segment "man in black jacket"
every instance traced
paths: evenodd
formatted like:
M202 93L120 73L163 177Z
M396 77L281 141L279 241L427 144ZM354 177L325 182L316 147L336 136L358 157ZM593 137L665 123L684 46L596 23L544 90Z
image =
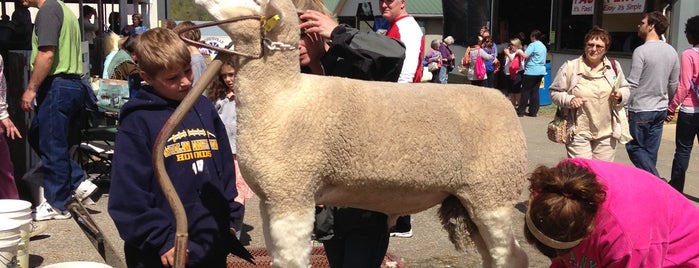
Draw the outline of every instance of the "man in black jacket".
M313 7L300 15L301 22L301 39L299 44L300 60L303 72L320 75L344 77L363 80L397 82L405 56L405 47L400 41L372 32L363 32L345 25L339 25L325 13L313 10L324 10L324 7ZM334 208L326 207L318 209L315 232L316 238L322 241L331 267L380 267L389 245L388 220L387 214L355 208Z

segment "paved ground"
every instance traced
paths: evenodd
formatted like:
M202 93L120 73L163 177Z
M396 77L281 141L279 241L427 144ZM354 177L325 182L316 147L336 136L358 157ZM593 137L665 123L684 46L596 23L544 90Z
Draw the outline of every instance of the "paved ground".
M392 238L389 251L400 257L409 267L480 267L480 260L473 247L463 252L456 252L446 237L446 232L441 229L436 216L436 208L413 215L414 238ZM73 220L49 221L49 229L42 235L34 238L30 244L30 268L61 262L74 261L85 261L104 262L98 252ZM545 127L551 116L543 113L538 118L524 117L520 120L527 138L529 170L540 164L551 166L566 156L563 146L549 142L546 137ZM119 255L123 254L121 249L122 243L106 211L107 194L102 194L96 204L87 207L91 214ZM264 243L261 232L260 218L257 207L258 199L254 198L247 205L243 242L251 247L262 247ZM666 125L660 150L658 167L663 177L669 177L670 168L674 151L674 125ZM531 267L548 267L548 260L537 252L523 240L522 233L524 205L519 203L514 218L517 237L529 255ZM690 165L685 189L688 198L695 202L699 202L699 165ZM616 162L631 164L623 147L617 150ZM695 163L699 157L695 149L690 160ZM520 201L526 200L526 192L521 195ZM103 191L109 185L102 184Z

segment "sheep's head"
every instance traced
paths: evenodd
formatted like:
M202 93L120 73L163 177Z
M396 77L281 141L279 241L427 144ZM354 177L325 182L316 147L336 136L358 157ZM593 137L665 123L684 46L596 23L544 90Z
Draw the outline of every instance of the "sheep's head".
M249 17L245 19L219 25L232 39L237 51L250 55L261 55L261 48L260 43L264 37L266 40L267 44L272 43L282 44L287 47L296 48L298 41L298 20L294 5L290 0L195 0L195 3L205 8L216 20L220 21L232 19ZM258 18L262 20L250 19L250 17ZM263 36L260 36L261 31Z
M266 5L270 0L195 0L195 3L205 8L209 14L210 14L217 20L223 20L236 17L255 15L262 15L262 4Z

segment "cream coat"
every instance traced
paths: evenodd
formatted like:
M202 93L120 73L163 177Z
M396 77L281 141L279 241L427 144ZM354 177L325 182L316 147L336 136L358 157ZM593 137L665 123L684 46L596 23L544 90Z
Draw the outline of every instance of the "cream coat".
M612 64L606 56L603 62L606 69L604 73L605 79L612 88L619 91L622 95L621 102L615 103L610 103L612 114L598 114L596 109L587 109L592 112L589 114L582 109L576 109L576 126L574 132L575 136L584 133L586 139L595 139L606 136L611 135L622 143L625 143L631 140L626 113L623 108L628 101L630 93L629 89L629 85L618 62L615 63L617 69L616 73L612 68ZM582 56L566 62L559 69L552 83L549 88L552 103L562 108L567 109L566 114L575 111L569 107L571 100L576 97L573 93L573 90L583 77L582 72L579 68L580 64L584 64ZM578 120L586 120L589 118L604 120L609 120L610 129L603 130L605 133L600 133L596 136L590 136L591 129L585 123L578 124Z

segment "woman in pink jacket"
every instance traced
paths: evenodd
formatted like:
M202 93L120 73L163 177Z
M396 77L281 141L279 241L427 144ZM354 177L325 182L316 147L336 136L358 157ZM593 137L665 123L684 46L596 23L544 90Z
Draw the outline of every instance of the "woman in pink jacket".
M695 16L687 20L685 28L685 34L688 41L693 47L684 51L681 56L681 62L679 82L677 90L668 108L668 113L666 121L671 121L675 116L678 106L679 108L679 115L677 116L676 135L676 148L674 158L672 165L670 185L679 191L683 192L686 171L687 169L694 140L699 135L699 101L697 88L699 81L699 16Z
M531 178L529 205L525 217L524 233L527 240L552 261L551 267L699 267L699 209L680 193L650 173L637 168L615 163L578 158L564 160L552 168L541 166L534 171Z

